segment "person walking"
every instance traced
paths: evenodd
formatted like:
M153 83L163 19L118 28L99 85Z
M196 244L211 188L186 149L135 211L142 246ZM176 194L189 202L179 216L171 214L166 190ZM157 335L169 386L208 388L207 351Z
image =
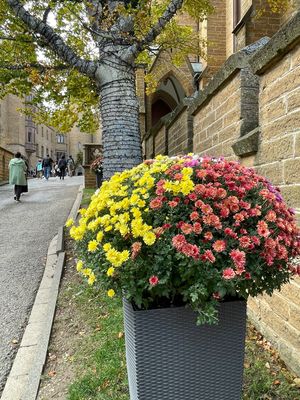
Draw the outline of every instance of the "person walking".
M62 155L62 156L58 162L58 168L59 172L60 180L63 179L64 181L66 166L67 168L67 162L65 158L65 155Z
M26 174L27 168L25 162L21 157L21 153L17 152L12 160L10 160L9 165L9 182L11 185L15 185L14 188L14 192L15 194L14 199L18 202L20 201L20 197L22 192L24 191L24 187L28 186L27 185Z
M42 165L44 172L45 179L48 180L50 176L51 172L51 168L52 168L53 161L50 157L48 153L47 155L43 160Z
M42 178L43 171L43 167L42 163L43 164L41 159L40 158L36 164L36 174L38 179Z
M67 161L68 173L69 176L72 177L74 172L75 167L75 163L73 157L72 159L72 155L70 155Z
M28 191L28 181L27 181L29 174L29 166L28 162L24 156L22 155L21 154L21 159L25 162L26 168L25 174L26 184L24 185L22 185L21 192L21 194L29 192Z

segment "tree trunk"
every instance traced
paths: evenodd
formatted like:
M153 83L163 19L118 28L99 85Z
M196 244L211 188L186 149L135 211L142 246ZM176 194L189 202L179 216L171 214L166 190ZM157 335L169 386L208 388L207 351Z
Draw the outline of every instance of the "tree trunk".
M100 107L102 127L103 157L104 155L103 168L103 180L109 179L115 172L131 168L142 162L142 155L139 119L139 105L135 87L135 73L134 68L127 68L125 72L120 66L112 67L106 64L105 69L102 73L100 89Z

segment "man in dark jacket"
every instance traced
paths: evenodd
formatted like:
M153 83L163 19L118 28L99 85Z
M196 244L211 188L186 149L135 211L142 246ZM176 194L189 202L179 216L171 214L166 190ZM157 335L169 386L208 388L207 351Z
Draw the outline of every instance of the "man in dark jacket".
M43 160L42 165L44 172L44 176L47 181L49 179L52 167L53 161L50 157L48 153L47 155Z
M65 158L65 156L64 154L58 162L58 166L60 179L63 179L64 181L66 166L67 168L67 162Z

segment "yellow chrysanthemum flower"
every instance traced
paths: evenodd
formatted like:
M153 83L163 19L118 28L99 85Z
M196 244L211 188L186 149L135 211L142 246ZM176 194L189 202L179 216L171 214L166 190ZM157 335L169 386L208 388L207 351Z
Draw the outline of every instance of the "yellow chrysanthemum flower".
M109 267L111 268L108 268L107 272L107 276L109 276L110 277L114 275L115 269L114 267Z
M66 227L70 227L74 224L74 220L71 218L70 218L66 221L65 225Z
M88 245L88 251L91 252L95 252L98 246L98 242L95 240L93 240L89 242Z
M115 291L113 289L109 289L107 292L108 297L112 298L113 297L115 296Z
M84 276L88 277L90 276L92 272L91 268L84 268L86 269L82 269L81 272Z
M111 248L112 247L110 243L105 243L103 246L103 250L105 251L109 251Z
M104 236L104 235L103 231L99 231L97 234L96 238L97 242L101 242Z
M96 278L94 272L91 272L88 279L88 283L89 285L93 285L96 280Z
M120 252L115 249L111 248L106 254L106 257L109 262L115 267L119 267L130 258L129 257L130 254L128 250L123 250L125 251Z
M149 246L153 245L155 243L156 239L156 235L152 232L148 232L143 235L143 241Z
M76 265L76 269L78 272L82 271L83 267L83 262L80 260L79 259Z

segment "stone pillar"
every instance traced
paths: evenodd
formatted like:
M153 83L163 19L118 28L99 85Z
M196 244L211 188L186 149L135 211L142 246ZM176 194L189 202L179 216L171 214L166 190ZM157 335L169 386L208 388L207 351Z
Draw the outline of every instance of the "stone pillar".
M96 179L96 175L90 170L90 166L91 164L97 157L102 156L102 144L88 143L83 145L83 161L85 188L97 188Z
M7 183L9 177L9 173L8 166L10 160L14 157L13 153L1 147L0 148L0 186L2 182L3 183Z

